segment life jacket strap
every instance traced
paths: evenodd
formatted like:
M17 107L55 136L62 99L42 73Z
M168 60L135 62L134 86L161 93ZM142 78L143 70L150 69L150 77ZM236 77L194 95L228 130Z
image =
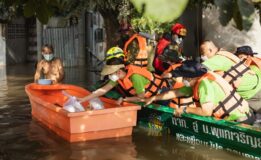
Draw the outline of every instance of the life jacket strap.
M222 77L225 79L228 75L229 76L231 77L231 81L230 79L229 84L231 84L238 79L238 78L243 76L243 74L250 70L249 67L245 67L245 69L244 69L241 71L240 72L237 68L241 65L245 65L244 64L245 61L240 61L240 62L230 68L229 70L225 71ZM234 70L237 74L236 75L232 75L232 73Z
M231 94L224 99L223 101L219 102L218 106L213 110L213 116L214 114L214 113L218 111L218 110L222 108L222 109L224 112L223 116L222 114L221 117L222 119L229 115L231 111L232 112L235 109L242 104L243 99L241 96L239 99L235 96L236 90L234 90L236 89L232 90ZM236 100L236 103L231 106L228 110L225 107L225 106L232 98Z

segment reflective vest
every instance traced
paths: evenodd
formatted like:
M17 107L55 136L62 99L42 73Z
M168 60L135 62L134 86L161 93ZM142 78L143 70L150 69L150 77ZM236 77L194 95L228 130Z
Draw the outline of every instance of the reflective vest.
M231 68L226 71L222 72L218 72L226 81L234 87L237 88L239 85L241 81L241 77L247 72L251 72L248 66L244 65L245 61L241 61L238 57L231 53L226 51L219 51L218 50L217 55L225 56L226 57L235 63Z
M169 103L169 107L174 108L179 108L184 106L185 107L194 107L195 105L194 101L193 100L192 96L181 96L183 97L179 97L171 99ZM169 67L164 73L169 73L174 70L178 67L182 65L181 63L177 63L179 64L174 64ZM177 80L172 86L171 88L176 89L183 87L185 85L181 82L177 82Z
M148 62L148 58L147 45L146 38L138 34L134 34L125 44L124 47L125 61L128 61L129 55L132 54L136 55L133 62L130 63L136 66L143 67L147 67ZM129 47L131 47L131 44L134 43L134 40L137 40L138 44L138 53L129 53Z
M257 66L261 71L261 58L257 57L253 57L249 56L246 60L245 62L246 66L250 67L248 66L252 65L254 65Z
M237 93L236 94L236 90L230 85L221 77L217 74L212 72L208 72L200 78L199 79L196 83L193 90L193 98L199 101L199 95L198 91L200 83L202 80L207 79L215 81L221 88L224 91L225 97L222 101L219 102L217 106L213 109L213 111L212 115L217 118L221 118L222 119L230 115L230 113L236 109L240 112L244 114L245 113L249 113L249 106L247 102Z
M136 66L131 65L129 66L128 67L128 71L126 75L123 80L118 80L119 85L122 85L120 86L131 95L135 96L136 94L134 87L133 89L133 84L130 78L133 74L138 74L146 78L151 82L145 86L145 98L146 98L159 94L161 89L164 87L168 87L167 86L166 80L163 79L159 76L150 72L145 68L143 68Z

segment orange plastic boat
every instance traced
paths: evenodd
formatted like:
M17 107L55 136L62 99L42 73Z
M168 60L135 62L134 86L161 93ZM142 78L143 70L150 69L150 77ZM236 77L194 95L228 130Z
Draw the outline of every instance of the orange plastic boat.
M61 84L53 85L41 85L32 83L25 86L25 90L30 100L32 111L32 115L38 120L57 134L67 140L71 142L83 141L90 140L116 137L127 136L131 135L133 127L136 126L137 118L137 110L140 110L141 107L135 104L125 103L121 106L117 105L114 100L109 99L101 97L102 102L103 101L105 109L99 110L87 110L83 112L70 113L63 109L62 107L68 99L61 91L66 91L68 94L79 97L83 97L91 93L90 92L80 87L72 85ZM88 101L82 104L86 108L89 106Z

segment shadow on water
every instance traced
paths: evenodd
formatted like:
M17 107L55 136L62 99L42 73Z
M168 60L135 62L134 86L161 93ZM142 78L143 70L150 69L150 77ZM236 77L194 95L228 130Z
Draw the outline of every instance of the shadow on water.
M24 90L24 86L33 81L34 68L33 65L21 65L19 66L11 66L7 68L0 68L0 160L65 160L69 159L76 160L158 160L166 160L170 159L181 160L204 160L239 159L244 159L232 153L221 150L212 149L207 146L197 145L193 145L176 141L172 136L159 136L138 127L135 128L132 136L114 139L108 139L76 143L68 143L46 128L40 123L32 118L30 106L28 98ZM99 74L87 72L85 68L65 68L66 76L65 83L75 84L84 87L88 87L96 82L99 77Z

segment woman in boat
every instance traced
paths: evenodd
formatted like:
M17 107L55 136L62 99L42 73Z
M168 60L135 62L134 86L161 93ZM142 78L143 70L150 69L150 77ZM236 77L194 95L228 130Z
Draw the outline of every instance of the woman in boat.
M202 56L204 56L205 61L203 63L207 68L213 71L217 72L235 88L237 92L240 96L248 101L252 108L260 108L260 107L259 103L256 103L255 100L256 99L260 100L259 91L260 93L261 87L261 71L258 67L257 65L251 65L253 64L246 65L245 61L243 60L242 60L232 53L222 50L218 49L215 44L211 41L206 41L202 43L200 47Z
M37 82L41 77L42 76L46 79L50 79L52 80L52 84L60 83L64 78L64 72L63 65L61 59L54 56L53 50L53 46L48 44L47 44L42 47L42 53L43 59L38 62L37 65L36 71L34 77L34 81Z
M249 124L253 124L255 119L247 103L224 79L217 74L213 72L208 71L203 65L195 61L184 61L182 65L178 67L171 73L173 77L183 77L183 82L187 81L194 91L190 93L181 92L180 90L172 90L162 94L151 97L146 100L147 105L154 101L161 100L166 100L174 98L183 96L187 94L193 95L193 98L199 101L198 107L194 108L190 107L183 107L176 109L175 114L176 116L180 116L183 113L189 113L198 115L203 116L212 116L216 118L239 122Z

